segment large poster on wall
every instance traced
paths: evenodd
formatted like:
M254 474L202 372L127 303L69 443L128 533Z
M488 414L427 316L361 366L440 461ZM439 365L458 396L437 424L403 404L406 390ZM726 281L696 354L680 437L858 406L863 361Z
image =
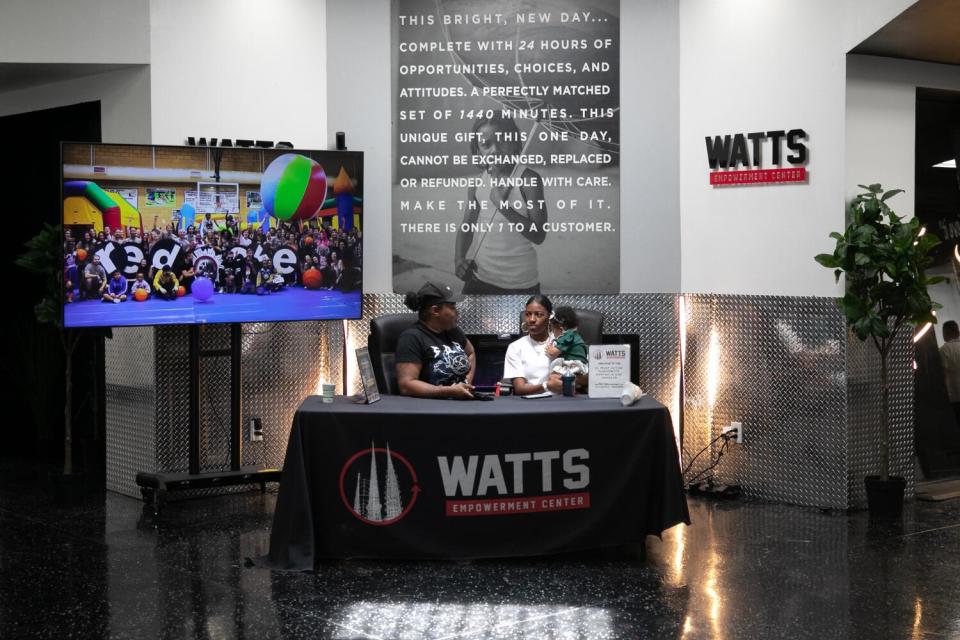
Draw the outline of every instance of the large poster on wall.
M416 289L426 279L445 281L467 293L615 293L619 291L620 211L619 0L394 0L393 74L394 130L392 221L394 291Z

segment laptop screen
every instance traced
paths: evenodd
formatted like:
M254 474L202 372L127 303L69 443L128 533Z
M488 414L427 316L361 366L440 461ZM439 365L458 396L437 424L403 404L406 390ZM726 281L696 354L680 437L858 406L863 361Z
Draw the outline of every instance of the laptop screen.
M519 334L469 334L468 338L474 346L476 353L476 368L473 383L476 388L483 391L491 391L503 377L505 354L510 343L519 338Z

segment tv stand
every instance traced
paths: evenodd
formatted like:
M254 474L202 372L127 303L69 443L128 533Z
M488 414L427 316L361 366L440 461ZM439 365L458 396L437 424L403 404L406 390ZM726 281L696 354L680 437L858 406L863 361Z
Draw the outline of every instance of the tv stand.
M143 499L158 514L165 503L168 492L202 489L243 484L259 484L263 492L267 482L280 482L281 470L265 468L261 466L241 466L243 441L242 426L241 360L241 323L232 323L230 327L230 347L226 349L202 350L200 343L201 324L190 326L190 351L189 374L190 388L189 409L188 472L139 472L135 478ZM200 369L201 359L210 357L229 357L231 370L230 381L231 406L230 425L230 471L201 472L200 439Z

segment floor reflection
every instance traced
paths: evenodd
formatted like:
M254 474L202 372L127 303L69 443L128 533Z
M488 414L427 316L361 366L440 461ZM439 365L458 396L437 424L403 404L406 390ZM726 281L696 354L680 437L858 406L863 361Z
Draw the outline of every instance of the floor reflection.
M845 514L758 503L729 504L691 501L692 526L673 528L660 539L648 538L648 559L610 552L544 558L464 562L327 562L316 573L272 572L250 561L266 553L275 495L254 493L172 503L159 521L143 515L139 502L111 494L68 509L52 506L32 482L11 482L9 474L0 473L0 637L5 638L426 638L909 638L960 637L960 601L954 596L960 583L960 503L912 503L899 524L870 523L865 513Z

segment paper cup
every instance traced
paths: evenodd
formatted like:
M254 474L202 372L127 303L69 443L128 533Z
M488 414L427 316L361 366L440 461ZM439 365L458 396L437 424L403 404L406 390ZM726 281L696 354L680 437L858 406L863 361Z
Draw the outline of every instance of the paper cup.
M327 403L332 403L333 401L335 389L335 385L331 384L322 384L322 402Z

